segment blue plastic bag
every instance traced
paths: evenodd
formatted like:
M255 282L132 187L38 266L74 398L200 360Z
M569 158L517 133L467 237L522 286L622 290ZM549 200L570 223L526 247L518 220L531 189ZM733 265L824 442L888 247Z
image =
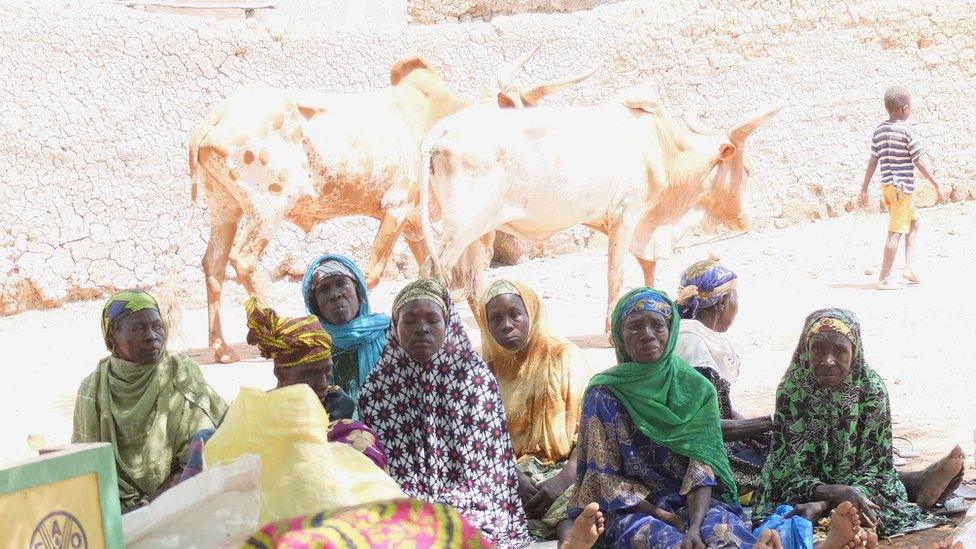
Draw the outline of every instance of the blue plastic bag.
M773 515L768 518L752 532L757 538L762 530L770 529L774 530L779 534L780 540L784 549L814 549L813 524L802 516L793 515L793 506L784 504L777 507Z

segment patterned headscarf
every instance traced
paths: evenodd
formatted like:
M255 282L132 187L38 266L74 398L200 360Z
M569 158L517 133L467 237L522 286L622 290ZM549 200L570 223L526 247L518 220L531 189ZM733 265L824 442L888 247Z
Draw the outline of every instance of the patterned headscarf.
M455 508L500 549L524 547L530 543L523 506L518 494L518 478L503 404L494 375L473 349L462 322L444 285L425 278L408 285L400 295L440 301L447 308L443 346L425 362L416 361L406 352L392 329L381 358L361 389L359 400L362 421L374 430L387 450L391 475L407 495L418 499L443 501ZM406 300L398 296L401 307Z
M395 319L404 305L412 301L421 300L428 300L437 304L446 318L447 314L446 297L448 292L446 287L439 280L432 278L423 278L410 283L404 287L395 298L392 309L392 314Z
M879 519L878 535L891 536L915 525L917 521L934 522L936 518L908 502L905 489L892 462L892 429L888 394L884 381L866 363L858 319L851 310L833 308L815 311L807 317L791 362L781 381L776 394L775 422L779 427L773 434L771 448L754 501L753 515L757 524L773 513L778 504L786 502L796 503L813 500L813 489L822 484L840 484L853 486L868 495L881 508L876 511ZM825 331L842 333L853 342L850 372L841 385L834 388L821 387L816 381L810 361L810 336Z
M669 321L673 314L670 300L663 293L653 292L634 292L627 301L622 304L621 311L621 319L635 312L642 312L647 311L659 314Z
M104 305L101 317L101 324L103 336L107 347L111 351L110 333L113 324L128 315L146 309L160 310L158 303L150 294L140 289L132 289L120 292L111 296Z
M324 280L330 277L340 275L355 280L356 276L346 265L336 260L327 260L318 264L311 272L311 280L313 287L316 286Z
M708 308L717 304L722 297L737 287L737 274L719 263L719 259L711 258L693 264L682 273L676 301L682 318L693 318L698 310Z
M491 284L486 291L482 301L485 305L497 296L508 294L515 295L521 297L521 291L511 282L500 278Z
M318 362L331 357L332 338L321 326L317 318L313 316L294 318L280 317L272 308L259 308L256 298L250 297L245 304L248 331L246 340L248 344L257 345L263 357L272 359L276 366L284 368Z

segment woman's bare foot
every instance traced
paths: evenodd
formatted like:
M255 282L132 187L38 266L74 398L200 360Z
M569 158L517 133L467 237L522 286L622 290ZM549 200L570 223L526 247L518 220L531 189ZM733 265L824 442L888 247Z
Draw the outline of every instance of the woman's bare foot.
M829 501L815 501L796 505L794 507L795 514L803 517L815 524L827 514L829 510Z
M931 507L941 499L950 494L958 487L962 480L965 467L965 454L960 446L955 446L950 453L934 464L919 472L916 486L917 494L914 502L924 508Z
M604 531L605 520L598 503L592 502L584 508L582 512L574 521L572 530L569 537L564 544L560 545L562 549L588 549L592 547L598 538Z
M825 540L816 545L816 549L849 549L862 546L866 543L866 537L860 533L860 516L856 508L848 501L844 501L835 508L831 515L828 536Z
M868 529L861 528L859 533L861 534L860 536L864 541L864 546L870 549L875 549L878 545L878 536L876 530L872 528Z
M757 542L753 547L755 549L783 549L780 539L777 532L771 529L767 529L760 532L759 538Z

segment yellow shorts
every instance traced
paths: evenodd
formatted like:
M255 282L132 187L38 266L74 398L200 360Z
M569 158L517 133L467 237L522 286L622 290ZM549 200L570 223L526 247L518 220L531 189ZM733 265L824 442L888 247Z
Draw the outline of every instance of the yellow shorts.
M888 232L895 233L907 234L910 229L911 223L920 219L918 213L914 206L913 199L913 194L905 194L896 200L896 187L893 185L883 185L882 190L885 204L888 210L889 216L889 225Z

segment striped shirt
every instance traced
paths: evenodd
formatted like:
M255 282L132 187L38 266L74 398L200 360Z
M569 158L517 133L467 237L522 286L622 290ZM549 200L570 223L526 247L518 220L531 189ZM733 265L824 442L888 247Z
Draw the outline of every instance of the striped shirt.
M915 191L914 168L914 161L918 159L923 152L923 147L913 126L905 121L895 120L888 120L880 124L873 133L871 148L872 155L879 159L882 184L893 184L901 194L911 194Z

